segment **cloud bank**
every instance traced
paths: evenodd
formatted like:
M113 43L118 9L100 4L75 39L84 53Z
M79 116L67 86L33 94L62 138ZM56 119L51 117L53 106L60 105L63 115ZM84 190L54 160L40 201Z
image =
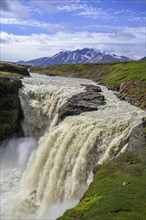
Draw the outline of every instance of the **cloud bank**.
M1 60L10 60L15 61L22 60L27 60L35 58L53 55L62 50L73 50L79 48L89 47L104 50L110 53L114 53L118 55L123 55L128 56L133 59L138 59L145 56L145 29L144 24L145 14L143 8L139 9L140 4L144 5L144 0L138 1L127 1L126 9L119 1L104 1L98 0L94 1L80 0L8 0L2 0L1 3L1 56ZM139 7L136 7L137 3Z
M144 56L145 51L144 46L144 35L145 27L135 29L137 28L126 29L121 32L114 33L100 33L84 31L80 32L71 33L61 32L61 31L54 34L46 35L48 34L35 34L22 36L18 35L11 34L4 32L1 33L1 40L2 38L1 44L3 52L2 60L8 60L13 56L13 61L17 61L21 59L27 60L44 56L50 56L62 50L74 50L74 49L87 47L96 48L103 50L105 50L110 53L115 53L119 55L123 55L128 56L133 59L137 59Z

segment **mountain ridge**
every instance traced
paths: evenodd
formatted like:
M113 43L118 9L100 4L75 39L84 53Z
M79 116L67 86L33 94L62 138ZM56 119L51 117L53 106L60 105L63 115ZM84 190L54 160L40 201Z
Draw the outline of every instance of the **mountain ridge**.
M141 57L140 61L146 60L146 56L142 58Z
M99 63L116 62L120 62L131 61L133 60L128 57L124 56L119 56L115 54L110 54L105 52L98 49L88 48L82 48L84 49L79 49L71 51L62 51L50 57L43 57L31 60L25 61L18 61L17 64L26 64L34 66L47 66L61 64L71 64L90 63Z

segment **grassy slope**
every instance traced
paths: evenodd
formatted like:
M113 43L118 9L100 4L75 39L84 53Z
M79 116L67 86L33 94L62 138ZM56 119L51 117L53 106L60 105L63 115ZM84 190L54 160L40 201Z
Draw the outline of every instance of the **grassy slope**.
M35 67L31 68L31 71L46 74L53 74L61 76L66 76L75 77L86 78L98 81L102 83L107 86L111 87L116 86L115 88L117 88L122 84L120 83L125 83L125 87L122 93L126 96L127 95L132 98L136 99L137 103L135 102L137 106L139 106L142 108L146 109L146 61L134 61L132 62L118 63L96 64L78 64L64 65L60 65L44 67Z
M67 211L59 220L122 220L142 220L146 219L146 177L145 170L146 166L145 161L145 155L140 155L135 152L126 152L121 154L119 158L115 160L103 165L97 171L93 181L81 200L81 202L74 208Z
M44 67L33 67L30 69L34 72L38 72L46 74L54 73L54 74L62 76L75 76L84 78L88 78L96 80L101 79L105 82L112 83L120 84L122 82L135 79L146 80L146 76L145 72L146 66L146 61L133 61L135 62L115 63L95 64L71 64L65 65L67 64L61 65L50 66Z

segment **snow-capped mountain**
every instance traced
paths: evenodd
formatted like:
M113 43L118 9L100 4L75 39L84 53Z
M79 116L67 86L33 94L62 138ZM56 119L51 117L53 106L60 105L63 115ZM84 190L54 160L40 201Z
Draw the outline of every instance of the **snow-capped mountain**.
M45 65L46 60L50 59L48 58L50 57L43 57L41 58L35 59L28 61L18 61L17 64L25 64L35 66L41 66Z
M43 57L41 58L28 61L20 61L16 63L21 64L27 64L37 66L43 66L61 64L68 64L87 63L98 63L115 62L119 62L130 61L131 59L125 56L118 56L114 54L109 54L104 51L99 50L90 48L86 48L82 49L78 49L73 51L62 51L58 53L51 57Z
M142 61L146 60L146 56L142 58L139 60Z

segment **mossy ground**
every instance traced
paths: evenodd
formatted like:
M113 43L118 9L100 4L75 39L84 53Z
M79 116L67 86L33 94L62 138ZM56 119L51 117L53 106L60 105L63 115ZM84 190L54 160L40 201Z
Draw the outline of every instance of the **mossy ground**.
M146 219L146 177L145 170L146 166L145 161L145 155L140 155L136 152L126 152L121 154L119 158L104 165L100 167L97 171L93 181L81 200L81 202L74 208L67 211L59 220L122 220L142 220Z

